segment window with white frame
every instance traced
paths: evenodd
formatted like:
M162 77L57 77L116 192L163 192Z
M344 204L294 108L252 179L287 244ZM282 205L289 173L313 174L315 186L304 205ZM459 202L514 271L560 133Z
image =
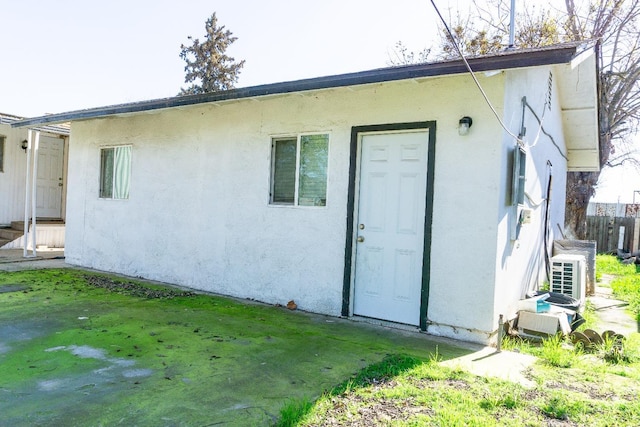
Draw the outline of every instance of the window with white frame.
M329 134L306 134L297 136L276 138L272 139L272 162L270 203L278 205L309 206L326 206L328 152Z
M5 143L6 137L1 135L0 136L0 172L4 172L4 155Z
M131 155L132 147L130 146L122 146L103 148L100 149L100 184L99 197L107 199L129 199L131 167Z

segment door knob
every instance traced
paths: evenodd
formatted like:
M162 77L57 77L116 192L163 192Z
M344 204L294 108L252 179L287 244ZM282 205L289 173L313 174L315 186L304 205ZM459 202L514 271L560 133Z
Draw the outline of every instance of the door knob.
M365 239L364 236L358 236L357 238L357 242L361 242L360 243L364 242Z

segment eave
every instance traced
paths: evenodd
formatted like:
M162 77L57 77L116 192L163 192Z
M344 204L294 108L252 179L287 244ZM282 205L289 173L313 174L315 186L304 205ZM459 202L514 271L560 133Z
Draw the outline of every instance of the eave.
M30 127L47 124L60 123L119 115L124 115L208 103L219 103L247 98L254 98L335 88L357 86L395 81L418 79L459 74L468 72L462 60L455 60L387 68L278 83L261 85L218 92L158 99L67 112L20 120L12 124L13 127ZM569 63L583 51L592 49L592 46L579 43L569 43L545 48L522 50L509 50L496 54L468 59L472 69L477 72Z

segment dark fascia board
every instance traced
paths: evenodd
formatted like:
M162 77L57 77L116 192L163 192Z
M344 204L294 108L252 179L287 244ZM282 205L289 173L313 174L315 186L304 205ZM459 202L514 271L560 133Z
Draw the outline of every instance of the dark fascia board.
M44 125L32 128L35 130L46 133L63 136L70 136L70 128L67 126L58 125L54 124L44 124ZM0 113L0 124L6 124L15 127L14 124L20 121L25 120L25 118L8 114Z
M115 115L127 114L207 103L309 91L413 79L460 74L468 71L462 60L455 60L377 69L359 72L241 88L224 91L151 100L68 112L21 120L12 124L13 127L26 127L51 123L59 123L97 118ZM582 43L568 43L544 48L521 50L509 50L496 54L467 59L474 72L478 72L568 63L578 54L593 48L593 44L581 42Z

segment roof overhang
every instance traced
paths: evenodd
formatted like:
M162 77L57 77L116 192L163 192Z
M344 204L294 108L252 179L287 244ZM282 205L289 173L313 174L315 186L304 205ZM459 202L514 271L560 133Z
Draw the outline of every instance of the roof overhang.
M34 130L58 136L69 136L70 132L70 128L68 124L45 124L41 126L37 126L33 128ZM13 115L8 114L0 113L0 125L2 124L11 125L13 128L15 123L25 120L25 118Z
M565 143L567 148L568 166L568 171L596 171L600 169L599 140L599 128L598 111L599 107L598 90L598 75L597 56L595 48L578 54L571 62L556 66L558 87Z
M51 124L130 114L209 103L217 103L248 98L256 98L302 92L406 80L418 79L459 74L468 72L462 60L455 60L378 69L360 72L240 88L226 91L159 99L94 108L25 119L12 123L13 127L30 127L47 124ZM509 50L496 54L472 58L468 60L473 71L480 72L546 65L568 64L585 51L594 48L580 43L568 43L544 48L517 50Z

